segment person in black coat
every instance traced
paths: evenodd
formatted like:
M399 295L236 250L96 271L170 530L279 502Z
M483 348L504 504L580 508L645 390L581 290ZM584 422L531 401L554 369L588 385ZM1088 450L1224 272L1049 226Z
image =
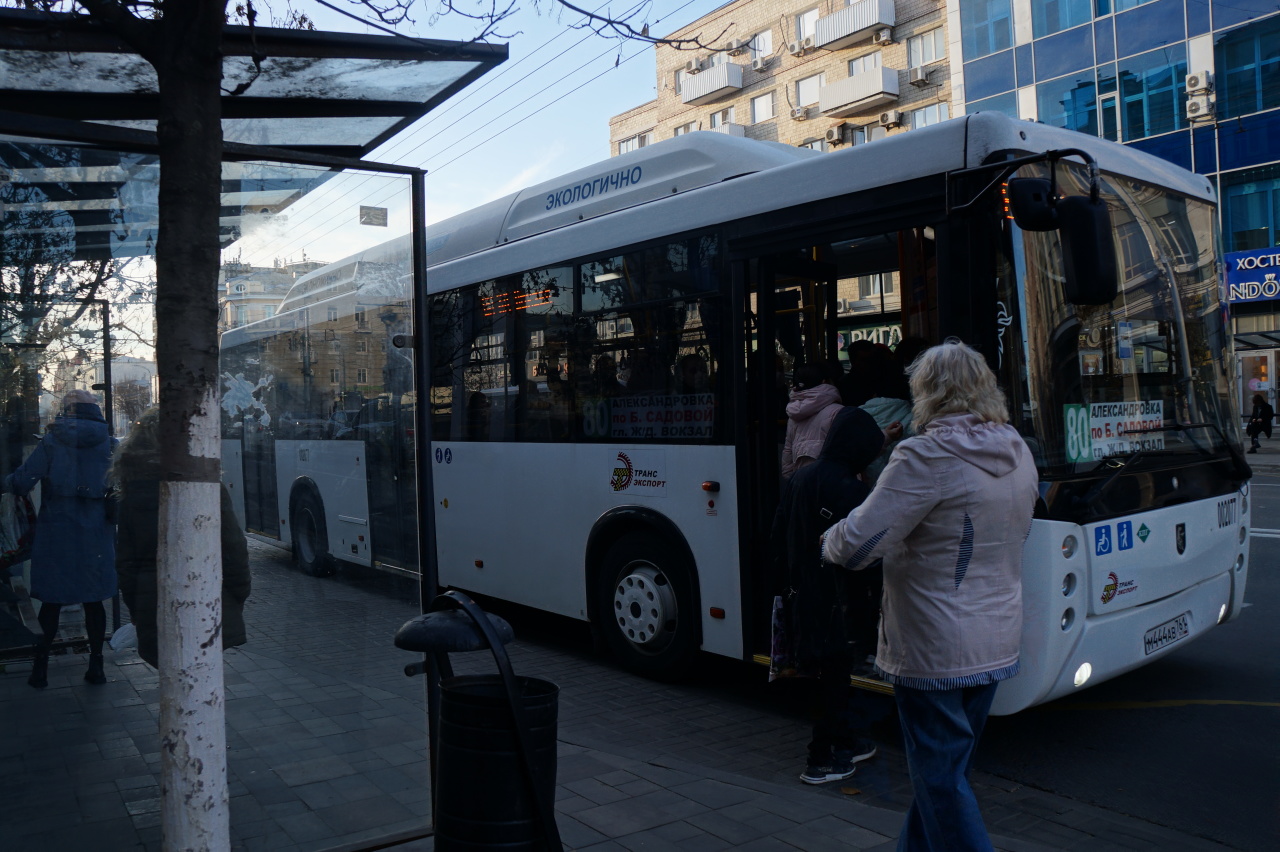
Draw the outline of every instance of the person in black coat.
M1274 410L1262 394L1255 394L1252 399L1253 405L1247 432L1251 439L1251 446L1248 452L1255 453L1260 447L1259 435L1264 434L1270 439L1272 435L1272 425L1274 417Z
M775 577L785 596L794 591L791 625L799 674L817 674L818 694L807 767L800 779L813 785L851 776L856 763L875 755L875 745L855 731L850 708L850 678L856 662L875 648L859 647L857 636L878 620L879 594L875 571L851 572L835 570L821 563L820 538L829 526L861 504L871 490L857 476L877 457L885 442L885 434L866 411L848 406L836 415L818 460L797 471L785 485L773 529L772 542Z

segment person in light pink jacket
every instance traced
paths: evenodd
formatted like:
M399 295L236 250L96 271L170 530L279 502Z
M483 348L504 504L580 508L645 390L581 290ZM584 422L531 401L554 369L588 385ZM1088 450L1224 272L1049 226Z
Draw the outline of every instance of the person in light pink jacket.
M796 470L814 461L820 454L835 416L843 407L840 391L830 378L824 368L818 365L805 365L796 369L790 399L786 408L788 418L782 456L781 473L784 480L789 479Z
M999 682L1018 674L1022 617L1021 556L1038 493L1038 474L1027 445L1008 421L1006 401L981 354L957 340L927 350L909 367L916 435L899 443L867 500L822 535L822 561L857 571L882 556L884 590L875 668L894 688L915 797L899 840L899 852L922 850L988 850L992 848L969 782L969 769Z

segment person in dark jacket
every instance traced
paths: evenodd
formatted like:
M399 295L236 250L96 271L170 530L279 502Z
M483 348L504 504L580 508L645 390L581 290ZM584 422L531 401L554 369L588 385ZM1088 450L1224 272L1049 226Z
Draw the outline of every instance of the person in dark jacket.
M1259 435L1264 434L1270 439L1272 435L1272 427L1274 416L1274 410L1262 394L1255 394L1252 399L1253 406L1247 431L1251 439L1251 446L1248 453L1256 453L1260 446Z
M152 667L158 667L158 616L157 557L159 545L159 488L161 480L158 433L158 411L153 408L144 413L120 447L111 473L120 490L118 541L116 559L121 595L130 613L137 635L139 656ZM237 522L229 492L224 486L221 491L222 606L222 640L224 649L246 643L246 631L243 610L251 589L246 539Z
M820 540L826 529L861 503L870 491L858 476L877 455L885 444L885 435L866 411L848 406L836 414L817 460L795 472L785 485L772 532L774 571L784 590L794 590L792 629L800 674L817 673L818 693L807 767L800 780L816 785L851 776L857 762L875 756L875 745L855 731L850 705L850 676L856 662L874 649L856 646L857 623L878 620L879 601L874 577L831 570L821 564Z
M90 647L90 665L83 678L94 685L106 683L103 662L106 617L103 601L114 596L116 587L114 532L107 513L107 473L114 444L101 410L92 394L83 390L72 390L64 398L61 410L27 460L3 482L6 491L25 496L40 482L40 503L31 555L31 595L41 602L38 618L42 633L28 682L33 688L46 688L49 652L58 630L62 607L81 603Z

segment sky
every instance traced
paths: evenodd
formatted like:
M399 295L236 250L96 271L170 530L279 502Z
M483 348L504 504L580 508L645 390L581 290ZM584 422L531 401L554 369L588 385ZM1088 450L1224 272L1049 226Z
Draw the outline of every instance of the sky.
M509 46L509 59L366 158L373 161L426 168L427 224L609 157L609 118L655 98L656 76L652 44L611 39L571 26L579 17L551 0L520 0L520 11L499 30L510 37L489 39ZM337 261L336 252L352 253L373 236L336 224L326 232L329 219L349 221L352 204L389 207L390 227L379 235L383 238L408 231L406 196L384 179L352 175L290 208L288 223L276 227L293 236L272 242L287 262L303 258ZM647 23L655 35L666 35L723 4L721 0L655 0L639 8L636 25ZM438 39L470 40L478 31L477 25L458 16L445 16L432 23L420 2L413 9L417 22L397 25L396 32ZM378 34L379 30L328 9L313 0L294 0L293 7L312 16L321 30ZM370 20L372 15L360 5L331 0L331 4ZM259 264L267 258L244 256L247 262ZM621 17L620 7L602 7ZM241 245L252 254L251 239Z

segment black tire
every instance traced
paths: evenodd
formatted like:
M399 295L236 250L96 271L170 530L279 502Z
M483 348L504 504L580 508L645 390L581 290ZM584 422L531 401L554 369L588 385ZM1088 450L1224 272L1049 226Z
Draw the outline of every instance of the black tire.
M693 571L686 558L665 538L652 532L634 531L620 536L606 551L596 575L595 599L600 631L607 646L624 667L644 676L661 680L671 680L683 675L695 659L699 644L699 621L693 591Z
M292 552L295 564L310 576L327 577L336 573L336 562L328 552L327 533L323 508L320 499L311 492L304 492L295 503L291 518L293 542Z

